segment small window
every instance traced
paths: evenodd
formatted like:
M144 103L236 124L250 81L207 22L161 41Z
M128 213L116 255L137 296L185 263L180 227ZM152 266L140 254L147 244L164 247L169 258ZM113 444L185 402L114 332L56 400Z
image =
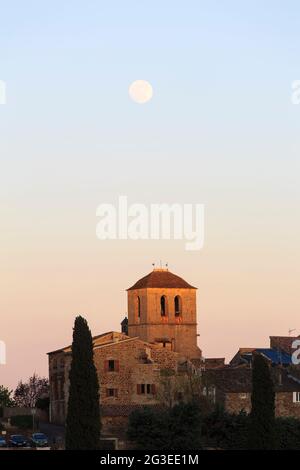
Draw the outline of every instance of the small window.
M112 388L107 388L106 391L106 396L109 397L117 397L118 395L118 389Z
M137 315L139 319L141 316L141 301L139 295L137 298Z
M295 403L299 403L300 405L300 392L293 392L293 402Z
M178 294L174 299L174 303L175 317L181 317L182 313L182 303L181 298Z
M119 370L119 361L117 360L109 359L111 360L106 360L104 365L105 369L105 372L118 372Z
M166 317L167 315L167 304L166 297L164 296L162 296L160 300L161 314L162 317Z
M145 395L155 395L156 393L156 388L155 384L138 384L137 387L137 392L140 396L140 394Z

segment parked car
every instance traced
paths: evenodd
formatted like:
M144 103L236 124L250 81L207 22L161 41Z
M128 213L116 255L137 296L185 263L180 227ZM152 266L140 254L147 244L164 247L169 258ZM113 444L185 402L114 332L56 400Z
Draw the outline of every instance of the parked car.
M6 438L4 436L0 435L0 449L2 446L2 448L7 446Z
M9 447L28 447L29 443L26 437L22 435L11 435L8 443Z
M33 433L30 440L30 445L33 447L48 447L49 444L47 436L43 433Z

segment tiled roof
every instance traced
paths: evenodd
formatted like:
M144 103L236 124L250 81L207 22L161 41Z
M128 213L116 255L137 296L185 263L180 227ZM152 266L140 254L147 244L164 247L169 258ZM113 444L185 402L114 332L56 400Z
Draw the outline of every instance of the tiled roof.
M231 365L235 366L239 364L244 363L250 364L253 359L253 354L258 353L262 354L266 358L273 364L282 365L291 365L292 363L291 355L284 351L280 349L270 348L240 348L238 352L232 359L230 362Z
M214 386L220 391L225 392L234 392L238 393L243 392L251 392L252 384L252 373L251 369L241 368L232 368L228 368L218 369L208 369L203 373L204 383Z
M110 331L99 335L95 336L92 338L93 342L93 346L94 348L97 346L108 344L116 342L116 338L120 342L122 341L132 339L123 333L114 331ZM60 352L64 352L66 353L71 352L71 345L67 346L47 353L48 355Z
M213 385L220 391L226 393L251 393L252 387L252 369L248 368L232 368L228 367L223 369L208 369L203 374L204 382L208 385ZM271 368L271 372L274 380L275 391L277 392L300 391L300 381L290 375L286 369L278 368ZM279 381L279 375L281 376Z
M286 352L279 350L267 348L260 348L255 350L256 352L260 353L268 359L274 364L291 365L292 363L291 355L286 353Z
M292 352L292 344L295 340L300 339L300 336L296 337L286 336L270 336L270 347L274 349L279 349L289 354L293 353Z
M197 289L185 281L185 280L178 276L165 269L155 269L144 277L139 280L131 287L126 290L132 290L146 288L176 288L193 289Z
M211 369L220 368L224 368L225 366L225 358L205 358L204 363L205 369Z

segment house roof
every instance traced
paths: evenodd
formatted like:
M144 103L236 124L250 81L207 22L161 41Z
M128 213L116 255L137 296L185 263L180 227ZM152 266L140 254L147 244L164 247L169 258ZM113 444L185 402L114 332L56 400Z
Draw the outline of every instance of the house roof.
M223 368L225 367L225 358L205 358L204 363L204 365L206 369Z
M234 392L238 393L243 392L250 392L252 388L252 373L251 369L241 368L224 368L222 369L206 369L203 374L204 382L205 384L215 386L218 390L226 393L230 392Z
M300 335L298 336L293 336L295 337L287 336L270 336L270 347L274 349L279 349L289 354L293 353L292 352L292 344L295 340L300 339Z
M286 352L279 350L267 348L260 348L255 350L256 352L260 353L268 359L274 364L291 365L292 363L291 355L286 353Z
M238 352L232 359L229 363L234 366L238 364L245 363L249 364L252 362L252 358L253 354L257 353L261 354L273 364L276 365L292 365L292 360L291 355L284 351L280 349L270 348L240 348Z
M93 349L95 350L109 346L119 346L129 342L137 342L146 348L152 348L153 350L164 351L164 350L154 343L150 343L143 340L139 336L130 337L124 334L119 332L111 331L94 337L92 338L93 342ZM48 352L48 355L56 354L58 353L71 354L72 350L72 344L65 347L54 351ZM169 350L167 354L172 354L172 356L178 358L179 356L179 352Z
M111 331L92 337L93 343L93 347L95 348L103 345L120 342L126 340L134 339L136 338L131 338L123 333L112 331ZM48 355L61 352L65 352L66 353L71 352L71 345L68 345L68 346L49 352L48 351Z
M133 290L147 288L172 288L193 289L197 289L185 281L185 280L166 269L155 269L144 277L140 279L132 286L128 290Z
M208 369L203 374L204 382L208 385L215 386L220 391L226 393L251 393L252 389L252 369L248 368L232 368L217 369ZM271 373L273 377L275 389L276 392L285 392L300 391L300 380L292 376L286 369L278 368L271 368Z

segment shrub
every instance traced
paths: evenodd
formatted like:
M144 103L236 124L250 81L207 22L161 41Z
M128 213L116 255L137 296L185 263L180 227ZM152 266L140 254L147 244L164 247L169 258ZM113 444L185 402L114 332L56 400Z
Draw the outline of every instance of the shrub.
M156 450L157 449L167 449L168 441L168 437L166 433L167 414L166 410L158 410L151 407L146 407L141 410L134 410L129 417L128 431L127 432L129 439L135 441L138 449Z
M11 417L11 425L23 429L28 429L32 428L33 422L33 417L30 415L18 415L20 416L15 416ZM37 428L37 423L35 420L35 425Z
M206 447L226 449L245 449L247 446L247 435L249 419L249 416L243 411L238 414L231 414L224 411L222 407L217 406L213 412L204 417L202 429L203 440Z
M180 451L200 449L201 439L201 418L199 406L195 403L177 404L172 408L161 408L159 409L148 406L141 410L136 410L129 416L128 437L136 443L138 449L157 450L176 450Z
M290 450L300 450L300 420L292 417L288 418L276 418L276 428L278 447L279 449Z

